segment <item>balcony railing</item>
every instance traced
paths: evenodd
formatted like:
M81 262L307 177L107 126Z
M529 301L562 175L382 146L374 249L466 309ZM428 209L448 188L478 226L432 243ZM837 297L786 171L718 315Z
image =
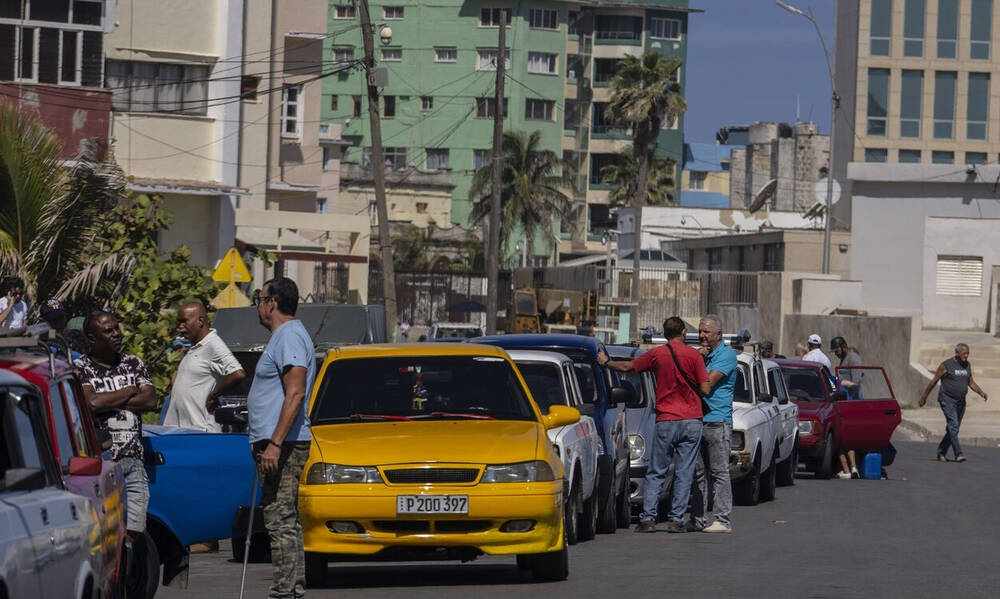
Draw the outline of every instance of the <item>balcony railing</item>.
M618 40L637 41L641 40L641 31L629 30L598 30L594 32L597 40Z

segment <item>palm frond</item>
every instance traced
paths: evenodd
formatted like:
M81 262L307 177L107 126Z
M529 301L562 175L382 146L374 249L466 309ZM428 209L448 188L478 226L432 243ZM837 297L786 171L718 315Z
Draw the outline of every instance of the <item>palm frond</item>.
M117 288L120 282L128 279L135 267L136 263L135 259L132 255L125 253L113 253L98 262L86 265L61 285L54 296L62 301L69 302L83 299L94 295L102 285L113 285Z

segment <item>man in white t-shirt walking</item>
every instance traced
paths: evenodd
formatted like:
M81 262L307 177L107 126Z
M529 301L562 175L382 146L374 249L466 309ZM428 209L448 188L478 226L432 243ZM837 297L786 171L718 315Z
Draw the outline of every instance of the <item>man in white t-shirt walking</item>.
M832 371L832 365L830 360L822 350L822 340L820 336L814 333L807 338L808 352L802 358L802 360L814 362L822 364Z
M178 327L180 335L192 343L180 363L171 390L170 402L164 420L165 425L196 429L211 432L221 432L221 428L212 415L217 405L218 395L247 377L239 362L214 330L210 328L206 308L199 302L190 302L178 309Z
M26 326L27 309L27 305L23 300L24 283L21 279L12 277L5 281L3 295L0 299L0 327L5 328L20 328Z

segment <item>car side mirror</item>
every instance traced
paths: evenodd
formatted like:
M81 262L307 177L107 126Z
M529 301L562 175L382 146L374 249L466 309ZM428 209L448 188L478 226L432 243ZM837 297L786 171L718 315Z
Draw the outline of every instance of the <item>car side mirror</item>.
M786 396L779 396L778 398L778 402L780 405L784 405L788 403L790 399Z
M774 396L769 393L762 393L758 395L758 402L762 402L771 403L774 401Z
M100 447L102 452L110 450L113 446L113 442L112 437L110 433L107 429L103 427L99 427L97 430L97 436Z
M551 405L548 414L542 414L542 420L546 430L577 423L580 418L580 411L572 407L560 405Z
M637 395L633 386L627 381L623 381L620 385L612 388L610 396L609 407L612 407L624 403L628 407L635 402Z
M32 491L45 488L46 484L46 476L44 470L33 468L10 468L5 471L4 476L4 491Z
M102 459L95 457L71 457L69 463L69 474L76 476L96 476L100 474L102 469Z
M847 393L842 390L837 390L832 393L831 396L832 401L843 401L847 400Z

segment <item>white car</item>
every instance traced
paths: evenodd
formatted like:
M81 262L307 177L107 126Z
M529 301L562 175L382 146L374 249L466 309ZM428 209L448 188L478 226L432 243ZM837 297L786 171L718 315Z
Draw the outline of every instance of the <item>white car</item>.
M478 325L470 323L450 322L440 322L432 324L427 336L427 340L432 342L437 341L446 341L459 342L467 339L484 335L483 329Z
M526 350L509 350L508 353L517 366L540 410L546 414L550 405L567 405L578 409L582 413L578 423L548 430L548 435L562 459L566 473L565 514L567 541L573 545L579 540L592 540L596 533L598 513L597 470L598 459L602 452L602 443L593 419L588 414L593 413L594 405L583 402L573 361L565 355L553 352Z
M753 354L739 353L737 357L739 366L734 392L730 471L733 484L735 502L745 505L756 505L760 500L773 500L777 483L777 463L781 459L779 438L783 436L781 424L782 416L778 400L771 395L763 361Z
M778 486L789 486L794 485L798 461L798 405L791 401L780 366L775 361L764 359L763 363L770 395L776 400L780 415L776 480Z

